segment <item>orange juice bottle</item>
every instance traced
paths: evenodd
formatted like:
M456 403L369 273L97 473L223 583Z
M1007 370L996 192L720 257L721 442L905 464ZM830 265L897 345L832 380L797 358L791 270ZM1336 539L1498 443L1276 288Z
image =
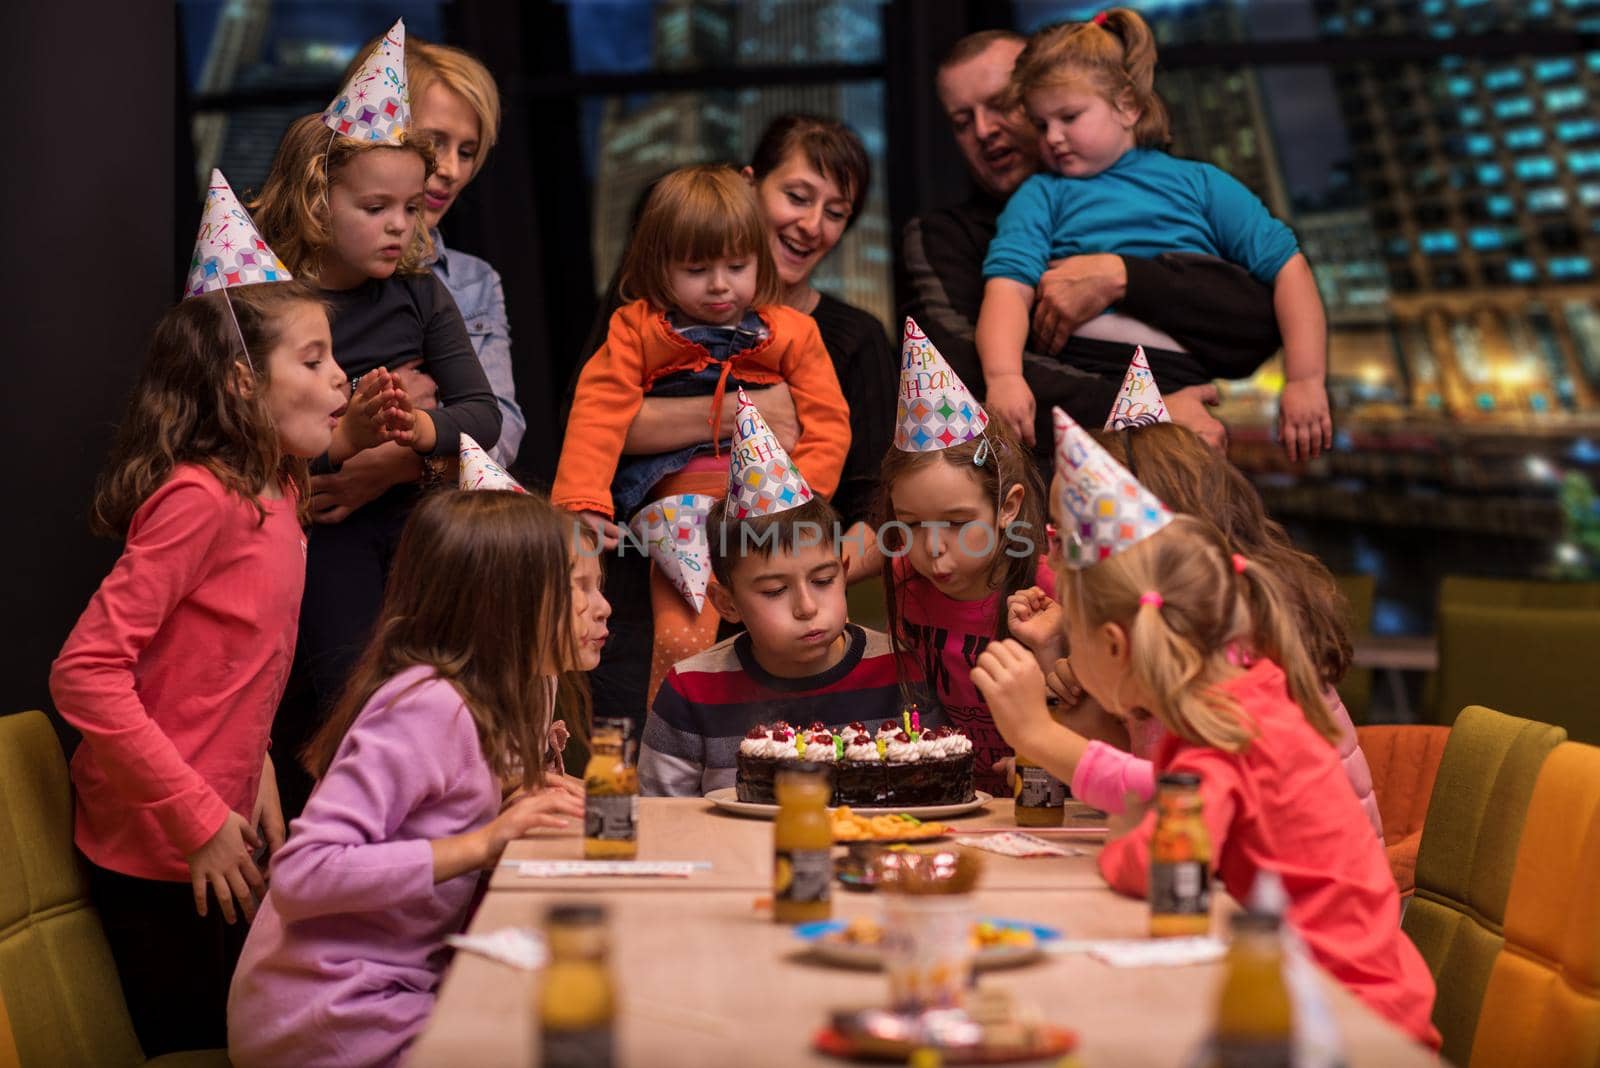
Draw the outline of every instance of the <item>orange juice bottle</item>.
M832 790L825 768L815 763L801 762L778 770L775 791L779 809L774 821L773 915L777 923L796 923L825 920L831 917L830 891L833 875L831 826L825 809Z
M629 724L623 719L599 719L594 722L591 756L585 770L585 831L583 856L587 859L633 859L637 856L638 799L639 791L636 768L629 764L624 754L624 743Z
M1171 773L1160 776L1157 799L1158 818L1152 843L1149 894L1152 937L1205 935L1209 931L1211 846L1203 819L1199 776L1189 773Z
M1016 825L1020 827L1058 827L1064 824L1064 805L1066 794L1066 785L1047 770L1018 753L1015 757L1014 812Z
M1235 914L1230 921L1232 936L1216 1016L1214 1066L1223 1068L1291 1068L1293 1042L1293 1004L1283 974L1283 954L1279 917L1268 913L1246 911Z
M590 904L562 904L551 907L547 915L546 934L550 957L535 1005L540 1025L540 1063L546 1068L610 1068L614 1061L614 1027L616 996L607 960L609 948L604 908Z

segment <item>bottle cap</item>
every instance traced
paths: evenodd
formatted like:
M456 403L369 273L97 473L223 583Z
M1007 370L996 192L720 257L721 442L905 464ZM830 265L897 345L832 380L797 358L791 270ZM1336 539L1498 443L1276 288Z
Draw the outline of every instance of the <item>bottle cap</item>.
M1159 785L1163 787L1182 787L1187 788L1198 787L1201 783L1201 779L1198 774L1187 772L1172 772L1163 774L1158 779Z
M1281 918L1276 914L1247 910L1243 910L1230 916L1230 928L1236 932L1250 932L1271 933L1279 931Z
M548 910L546 916L547 923L555 925L596 925L606 922L606 909L603 905L586 903L560 903L551 906Z

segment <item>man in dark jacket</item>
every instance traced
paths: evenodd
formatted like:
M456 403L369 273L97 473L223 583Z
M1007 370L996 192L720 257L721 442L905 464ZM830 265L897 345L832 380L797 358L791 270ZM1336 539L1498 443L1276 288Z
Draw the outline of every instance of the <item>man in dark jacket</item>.
M1127 344L1183 349L1196 354L1271 354L1281 346L1270 291L1241 268L1218 259L1190 254L1162 254L1154 259L1094 253L1055 261L1039 283L1030 348L1024 355L1024 377L1037 400L1036 449L1047 455L1052 448L1051 407L1060 406L1086 427L1097 428L1106 421L1127 364ZM977 191L964 203L911 220L903 236L903 265L912 296L905 312L915 318L969 388L981 393L984 381L974 335L984 288L982 264L1006 200L1039 166L1037 137L1021 108L1005 107L1005 90L1025 37L1008 30L972 34L959 41L939 67L936 88ZM1210 383L1170 389L1159 366L1154 372L1172 418L1221 447L1226 430L1207 410L1219 397ZM1071 337L1074 331L1114 304L1131 336L1112 340ZM1056 356L1069 344L1076 354L1075 367Z

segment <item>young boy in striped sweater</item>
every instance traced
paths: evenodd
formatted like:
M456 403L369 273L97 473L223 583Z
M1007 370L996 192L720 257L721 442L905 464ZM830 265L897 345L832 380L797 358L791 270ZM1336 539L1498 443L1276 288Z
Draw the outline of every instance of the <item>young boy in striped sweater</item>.
M846 622L845 565L839 550L837 516L825 501L809 496L797 506L734 518L737 499L717 503L709 514L706 528L715 583L707 592L721 616L748 629L676 664L666 677L647 719L639 762L640 790L647 795L696 796L734 784L739 743L753 726L782 719L801 728L817 722L836 730L855 721L873 727L884 719L899 719L903 701L899 679L918 677L909 661L901 671L886 634ZM932 702L920 701L924 725L941 726L943 715Z

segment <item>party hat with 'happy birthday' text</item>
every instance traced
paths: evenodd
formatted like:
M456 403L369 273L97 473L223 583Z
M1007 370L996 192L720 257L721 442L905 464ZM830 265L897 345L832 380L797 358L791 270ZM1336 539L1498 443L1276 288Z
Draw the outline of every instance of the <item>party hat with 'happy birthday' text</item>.
M336 133L361 141L377 141L397 143L410 121L410 105L405 62L405 29L403 20L397 20L366 58L322 116L324 124Z
M1055 431L1055 473L1060 482L1057 492L1063 520L1062 558L1068 568L1083 569L1127 549L1167 526L1173 514L1080 425L1058 407L1052 411Z
M1115 431L1172 421L1153 376L1146 354L1141 346L1137 346L1104 428Z
M980 436L988 425L988 415L914 320L909 317L905 320L901 358L901 377L897 407L894 447L903 452L922 452L946 449Z
M194 297L213 290L251 284L292 280L292 274L265 242L220 170L212 170L196 243L184 289L184 297Z
M738 404L731 454L727 515L734 520L784 511L799 506L812 498L812 490L743 388L738 390Z

